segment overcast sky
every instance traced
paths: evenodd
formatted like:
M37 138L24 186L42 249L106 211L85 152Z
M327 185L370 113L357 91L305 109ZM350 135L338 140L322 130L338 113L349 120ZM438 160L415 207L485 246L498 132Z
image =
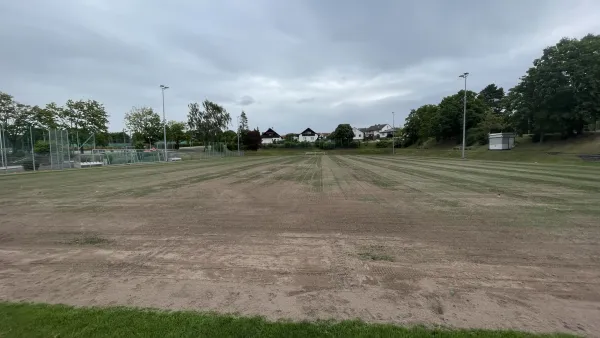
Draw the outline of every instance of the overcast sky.
M438 103L443 96L457 92L464 85L457 75L469 71L468 87L477 91L491 82L507 88L513 86L545 46L554 44L563 36L576 37L600 32L600 0L506 0L502 1L394 0L169 0L0 0L0 90L12 94L19 102L42 105L52 101L63 103L68 99L94 99L103 103L110 115L110 131L123 129L123 116L133 106L149 106L161 113L160 83L171 87L166 92L167 119L186 120L188 103L207 98L224 106L234 118L245 109L251 126L264 130L270 126L280 133L300 132L308 126L319 132L331 131L341 122L361 127L379 123L392 123L392 111L396 112L396 124L400 126L411 109L426 103Z

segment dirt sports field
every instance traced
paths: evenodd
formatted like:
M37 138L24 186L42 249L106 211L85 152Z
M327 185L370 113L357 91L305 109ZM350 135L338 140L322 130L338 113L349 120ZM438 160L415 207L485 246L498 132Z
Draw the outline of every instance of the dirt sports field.
M389 322L409 325L419 323L472 328L507 328L541 332L559 331L599 337L600 333L600 167L470 161L399 157L306 155L302 156L237 158L27 174L0 175L0 298L87 306L120 305L174 309L212 310L276 318L307 319L362 319L369 322Z

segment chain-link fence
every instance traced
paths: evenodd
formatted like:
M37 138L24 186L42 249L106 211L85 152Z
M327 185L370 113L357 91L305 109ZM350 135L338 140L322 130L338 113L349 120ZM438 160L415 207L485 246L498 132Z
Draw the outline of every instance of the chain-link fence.
M66 130L62 129L45 130L30 128L17 135L12 134L0 128L0 173L10 173L27 171L60 170L71 168L87 168L111 165L119 165L158 162L196 160L214 158L243 156L245 152L229 150L225 144L220 142L208 143L202 146L182 148L178 150L153 148L147 149L132 149L132 147L99 149L80 144L78 145L75 137Z

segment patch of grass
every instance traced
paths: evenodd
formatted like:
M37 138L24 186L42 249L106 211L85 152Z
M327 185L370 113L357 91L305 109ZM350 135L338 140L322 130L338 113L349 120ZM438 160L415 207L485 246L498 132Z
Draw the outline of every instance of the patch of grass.
M95 245L106 244L111 242L111 240L101 237L97 235L83 235L83 236L75 238L72 239L66 242L66 244L77 245Z
M391 262L395 259L393 257L385 253L385 247L378 245L373 245L363 249L358 255L362 260L377 261L387 261Z
M344 337L522 337L573 337L565 334L552 334L540 335L513 331L473 330L455 330L418 326L406 328L388 324L369 324L359 321L341 321L294 322L286 321L271 322L259 317L241 317L211 313L162 311L158 310L125 308L121 307L97 308L78 308L60 305L0 302L0 337L59 337L63 338L74 337L145 337L149 338L188 337Z

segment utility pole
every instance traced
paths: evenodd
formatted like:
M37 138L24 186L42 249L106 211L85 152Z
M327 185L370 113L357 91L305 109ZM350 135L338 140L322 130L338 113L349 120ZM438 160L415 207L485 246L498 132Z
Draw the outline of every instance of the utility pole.
M392 133L393 135L392 140L393 148L393 153L395 156L395 112L392 112L393 120L393 125Z
M166 122L165 111L165 106L164 91L170 87L164 85L160 85L160 86L162 93L162 100L163 120L163 126L164 146L164 158L166 163L168 161L167 152L167 145L166 128L167 120Z
M462 145L462 159L465 159L465 154L466 132L466 119L467 97L467 78L469 74L470 73L466 72L459 76L460 78L464 78L464 97L463 102L464 100L463 121L463 126Z

